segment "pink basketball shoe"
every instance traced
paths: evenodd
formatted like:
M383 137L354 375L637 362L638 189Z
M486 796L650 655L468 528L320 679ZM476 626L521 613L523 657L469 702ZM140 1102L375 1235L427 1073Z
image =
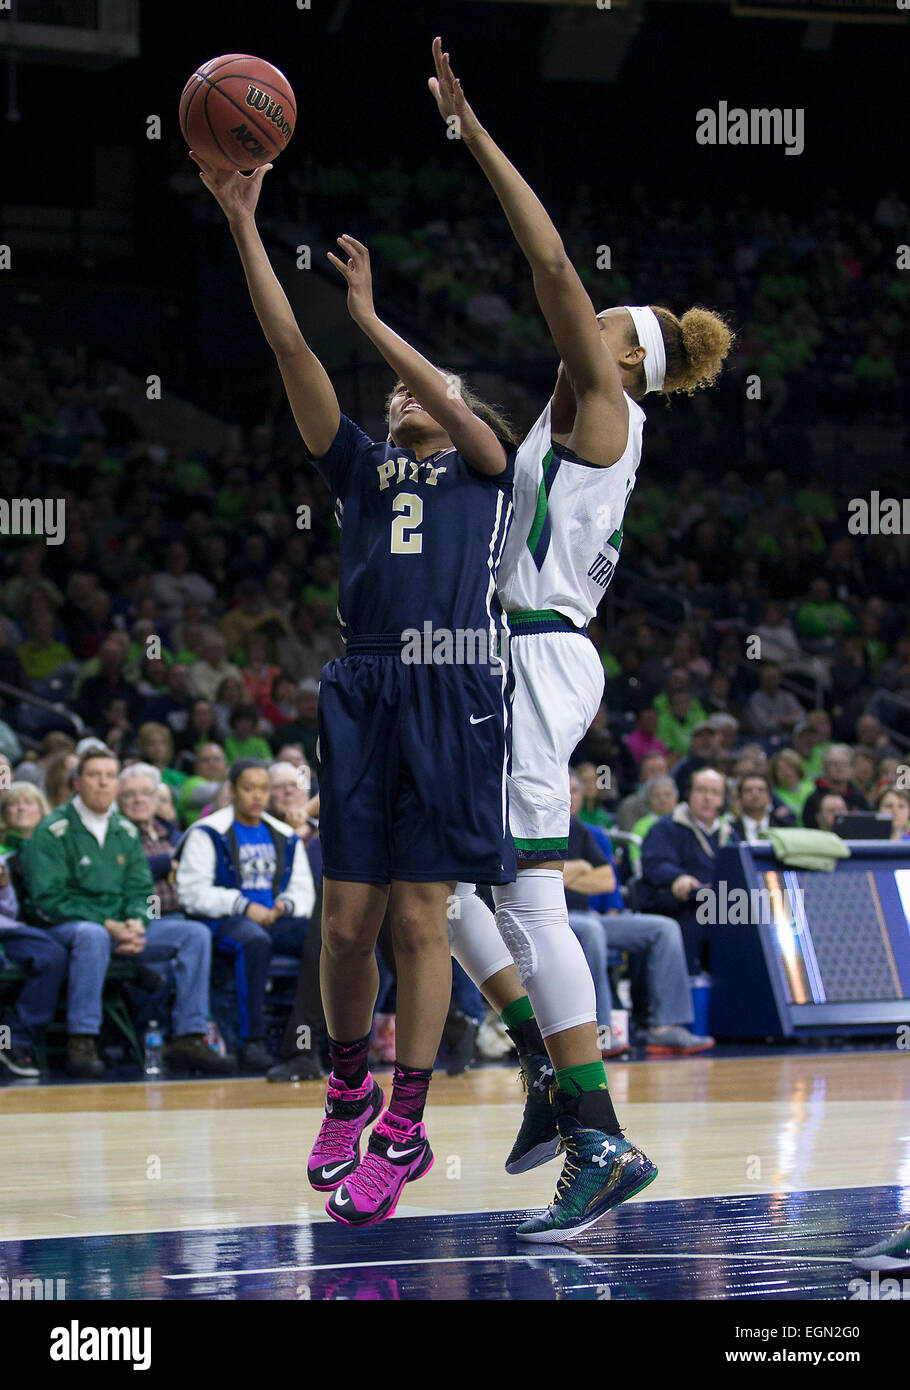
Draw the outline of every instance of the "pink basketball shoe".
M326 1114L308 1161L307 1174L311 1186L318 1191L329 1191L338 1187L357 1167L360 1161L360 1139L363 1131L381 1111L384 1103L384 1095L380 1086L368 1072L363 1086L355 1090L339 1086L333 1074L329 1076L325 1106Z
M356 1170L336 1188L326 1205L326 1212L337 1221L357 1227L375 1224L393 1216L404 1184L423 1176L433 1164L433 1157L422 1121L412 1124L386 1111L376 1124L371 1134L366 1154Z

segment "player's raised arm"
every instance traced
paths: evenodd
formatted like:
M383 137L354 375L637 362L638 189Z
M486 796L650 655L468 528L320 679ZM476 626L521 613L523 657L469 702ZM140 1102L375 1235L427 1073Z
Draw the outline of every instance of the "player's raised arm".
M273 166L265 165L247 177L235 171L216 170L191 150L190 156L200 169L200 177L224 211L241 258L251 298L265 336L276 357L297 426L308 450L313 457L320 458L328 451L338 431L340 410L334 388L323 366L304 339L287 298L272 268L255 223L255 211L264 175Z
M493 475L503 472L507 465L506 451L493 430L471 410L462 397L455 383L448 379L427 359L379 319L374 307L369 252L361 243L347 234L336 239L348 258L346 262L330 251L328 257L344 276L348 284L348 308L354 320L428 413L445 432L464 459L478 471Z
M618 369L602 344L597 318L591 300L566 253L561 237L538 197L484 129L464 97L460 82L455 78L439 37L432 44L437 76L429 79L429 87L445 120L457 117L460 136L490 182L516 238L531 267L536 296L569 377L577 400L593 392L602 396L616 409L618 453L624 448L626 430L623 391Z

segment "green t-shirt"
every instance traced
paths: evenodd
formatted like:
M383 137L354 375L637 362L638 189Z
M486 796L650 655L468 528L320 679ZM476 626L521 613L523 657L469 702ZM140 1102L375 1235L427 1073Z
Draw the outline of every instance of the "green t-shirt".
M180 823L183 827L188 827L201 817L205 803L201 802L197 804L193 804L193 794L200 787L209 785L209 779L193 774L185 779L175 797L175 803Z
M612 679L622 674L622 667L615 657L610 651L605 649L598 652L605 672L605 676L607 680Z
M338 607L339 601L338 586L322 587L315 584L307 584L301 592L301 602L308 605L316 601L322 601L326 603L333 614Z
M812 490L810 487L799 490L794 497L794 505L799 512L807 517L824 520L834 515L835 509L833 498L828 494Z
M816 745L811 754L803 760L805 778L811 781L813 791L815 779L821 777L823 772L823 761L826 754L832 745L830 742Z
M863 642L868 661L873 675L877 674L887 657L887 647L879 638L868 638Z
M856 629L856 621L847 607L837 600L824 603L809 601L802 603L797 611L796 628L799 636L812 640L816 640L837 636L843 633L853 633Z
M706 719L705 710L697 699L690 699L689 712L684 722L676 719L669 707L669 701L666 692L661 692L653 702L654 708L658 710L658 721L656 735L673 753L683 756L688 754L692 728L698 723Z
M857 358L854 364L853 371L857 380L872 385L890 386L897 384L898 376L893 362L890 358L882 357L876 357L864 354Z
M650 812L634 823L631 832L643 840L650 829L660 817L655 813ZM628 849L630 863L633 867L637 866L641 858L641 851L640 847L630 843Z
M259 759L269 763L273 757L272 751L267 741L259 736L253 735L245 740L240 740L232 736L226 739L224 745L225 754L228 765L241 758L250 758Z
M778 786L773 788L775 795L796 814L798 824L802 822L802 809L808 797L815 789L815 782L810 778L803 778L795 788L785 788Z
M611 828L613 824L613 819L603 807L598 807L590 809L583 806L576 818L583 823L607 829Z
M49 677L62 665L78 660L67 646L61 642L53 641L47 645L35 643L27 640L19 645L17 652L24 671L30 680L40 680Z
M810 754L808 758L803 758L803 773L813 786L813 791L816 790L816 778L821 776L825 755L832 744L816 744Z

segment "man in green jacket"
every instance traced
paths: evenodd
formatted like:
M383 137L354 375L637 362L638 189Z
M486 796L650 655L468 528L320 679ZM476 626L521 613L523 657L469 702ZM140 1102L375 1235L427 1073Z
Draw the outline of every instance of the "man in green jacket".
M96 1048L102 1020L102 991L111 953L142 958L143 963L176 956L177 999L174 1012L176 1060L190 1062L205 1049L204 1035L208 1010L211 935L204 925L179 917L159 917L152 875L135 825L113 807L118 788L119 763L112 751L95 746L82 755L74 778L75 796L40 822L21 854L31 917L70 953L67 1013L67 1072L85 1078L102 1076L105 1068Z

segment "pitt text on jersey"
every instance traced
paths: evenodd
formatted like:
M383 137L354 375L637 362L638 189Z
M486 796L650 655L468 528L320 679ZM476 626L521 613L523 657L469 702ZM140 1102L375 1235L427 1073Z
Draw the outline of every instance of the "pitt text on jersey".
M380 491L385 491L394 480L398 485L407 482L416 483L424 480L429 486L435 486L440 475L446 473L447 467L434 465L430 460L419 461L401 457L387 460L377 466Z

